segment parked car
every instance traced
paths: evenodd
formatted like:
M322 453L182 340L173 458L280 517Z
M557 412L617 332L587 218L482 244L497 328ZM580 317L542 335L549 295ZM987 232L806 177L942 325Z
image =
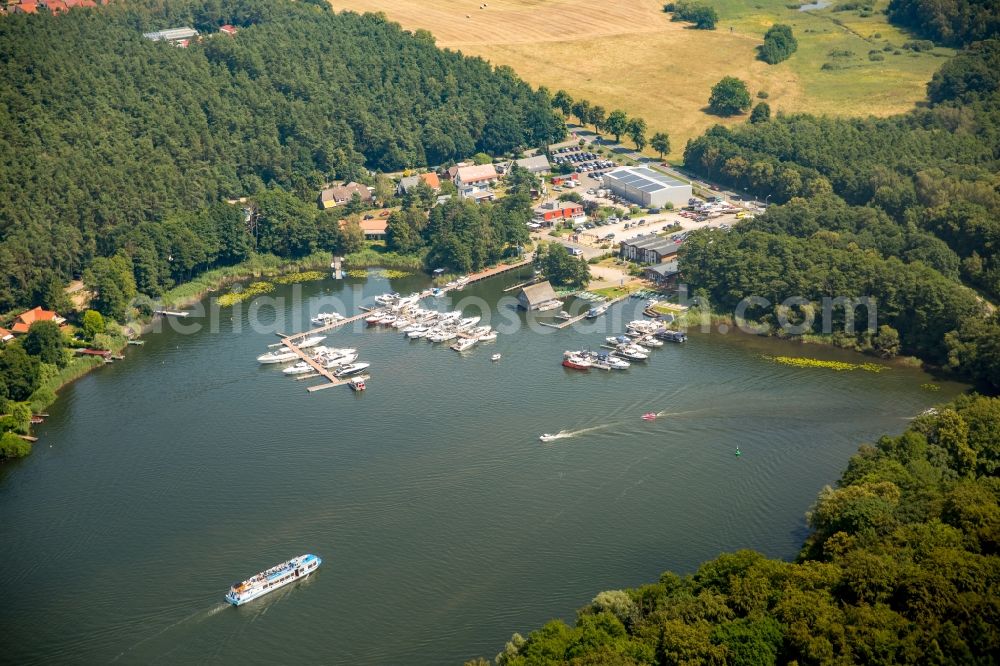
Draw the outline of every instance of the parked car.
M569 253L573 256L582 256L583 254L583 250L579 248L572 248Z

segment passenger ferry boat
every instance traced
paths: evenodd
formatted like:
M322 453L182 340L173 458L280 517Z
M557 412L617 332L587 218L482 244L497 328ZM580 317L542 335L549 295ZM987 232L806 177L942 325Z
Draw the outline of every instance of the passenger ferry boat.
M236 606L241 605L307 576L318 568L322 561L318 556L311 554L306 554L291 559L232 586L226 596L226 601Z

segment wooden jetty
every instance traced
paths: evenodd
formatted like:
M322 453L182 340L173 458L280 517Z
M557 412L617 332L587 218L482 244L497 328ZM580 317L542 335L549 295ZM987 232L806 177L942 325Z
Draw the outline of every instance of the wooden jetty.
M182 317L186 317L190 316L190 312L184 311L179 311L162 309L154 310L154 314L164 316Z
M562 329L580 321L586 317L589 311L589 308L588 311L576 316L568 318L564 318L561 322L557 323L545 322L537 322L542 325L558 329ZM596 307L602 307L609 308L613 305L627 298L627 295L623 295L599 305Z
M344 386L354 380L360 380L366 382L372 378L367 374L361 374L342 378L334 378L331 382L319 384L313 386L307 387L307 391L312 392L337 386Z

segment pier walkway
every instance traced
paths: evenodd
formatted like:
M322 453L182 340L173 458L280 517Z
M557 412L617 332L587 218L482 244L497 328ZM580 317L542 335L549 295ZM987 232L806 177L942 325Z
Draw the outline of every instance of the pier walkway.
M563 329L584 319L589 312L589 308L588 311L576 316L565 319L559 323L541 322L537 322L541 325L558 329ZM597 307L604 307L608 308L617 303L628 298L628 295L624 295L597 305Z

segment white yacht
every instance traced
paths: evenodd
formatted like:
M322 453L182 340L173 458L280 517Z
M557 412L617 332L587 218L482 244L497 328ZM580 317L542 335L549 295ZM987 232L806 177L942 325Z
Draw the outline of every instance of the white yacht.
M321 312L310 320L313 324L322 326L330 324L345 318L345 316L335 312Z
M451 349L452 349L458 352L462 352L467 350L473 347L477 343L477 339L472 337L465 338L461 338L456 341L455 344L451 345Z
M352 363L341 368L334 373L337 378L345 377L362 372L364 370L371 366L369 363L362 362L360 363Z

